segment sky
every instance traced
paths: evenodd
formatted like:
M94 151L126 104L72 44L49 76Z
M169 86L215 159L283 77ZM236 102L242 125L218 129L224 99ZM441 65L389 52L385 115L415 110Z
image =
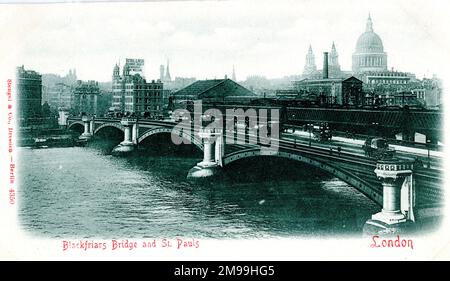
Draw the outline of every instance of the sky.
M336 45L342 70L351 70L351 57L360 34L364 32L367 16L371 14L374 30L381 38L388 56L388 67L400 71L413 72L420 78L434 74L445 76L450 47L447 29L447 9L449 5L444 1L353 1L349 0L333 1L244 1L184 1L113 3L28 4L22 5L0 4L0 43L1 60L9 66L24 65L26 69L32 69L42 73L66 74L70 68L76 68L79 79L87 80L110 81L115 62L123 64L126 58L145 58L145 75L147 79L159 79L159 65L170 59L171 76L192 77L199 79L223 78L225 74L231 76L233 64L239 81L250 75L262 75L271 78L302 74L308 47L312 45L318 68L322 67L322 52L330 51L333 40Z

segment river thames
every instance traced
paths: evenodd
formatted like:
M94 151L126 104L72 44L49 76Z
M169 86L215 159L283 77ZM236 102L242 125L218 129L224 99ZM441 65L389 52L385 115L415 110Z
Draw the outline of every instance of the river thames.
M126 158L116 158L95 147L68 147L39 149L19 148L19 220L24 231L34 236L56 238L138 238L183 237L230 239L291 237L308 236L361 236L364 223L374 213L379 211L380 207L350 186L336 178L305 165L271 157L266 158L242 160L227 168L219 178L201 182L191 182L186 179L187 171L202 159L200 154L179 154L159 151Z

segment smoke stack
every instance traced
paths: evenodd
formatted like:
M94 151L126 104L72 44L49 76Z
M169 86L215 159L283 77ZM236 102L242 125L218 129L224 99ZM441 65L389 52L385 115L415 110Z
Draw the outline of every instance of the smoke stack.
M323 79L328 79L328 52L324 52L323 55L324 53L323 62Z

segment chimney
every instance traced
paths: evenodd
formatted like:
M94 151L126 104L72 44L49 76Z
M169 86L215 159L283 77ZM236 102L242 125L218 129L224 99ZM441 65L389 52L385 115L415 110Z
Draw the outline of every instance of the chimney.
M324 53L323 62L323 79L328 79L328 52L324 52L323 55Z

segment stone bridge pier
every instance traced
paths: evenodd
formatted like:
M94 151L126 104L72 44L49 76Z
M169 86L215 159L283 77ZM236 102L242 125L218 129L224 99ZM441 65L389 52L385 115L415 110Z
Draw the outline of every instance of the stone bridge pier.
M203 141L204 152L204 156L202 161L198 163L195 167L191 168L187 176L188 179L202 178L206 178L215 175L219 173L223 164L222 159L224 152L224 136L222 130L214 129L203 129L198 134Z
M383 188L383 207L381 211L373 215L371 219L367 221L364 230L364 234L389 234L401 232L406 228L411 226L411 223L415 221L414 214L414 207L415 203L414 195L413 168L413 164L393 159L386 161L378 161L375 172L382 184Z
M137 120L134 118L122 118L121 123L121 124L124 128L124 140L118 145L113 149L112 154L118 156L132 152L137 144L138 128Z
M84 132L80 135L79 139L84 140L88 140L92 138L93 134L94 122L92 117L85 115L84 116L83 114L82 119L84 126Z

